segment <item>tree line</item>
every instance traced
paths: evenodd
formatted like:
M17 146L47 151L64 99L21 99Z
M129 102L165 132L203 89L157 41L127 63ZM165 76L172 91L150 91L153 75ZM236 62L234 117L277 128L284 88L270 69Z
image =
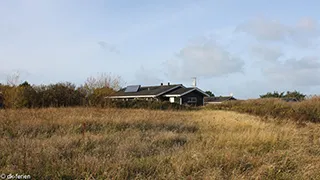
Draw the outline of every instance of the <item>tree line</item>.
M82 106L102 106L109 102L104 98L111 95L121 88L123 82L120 76L113 76L109 74L102 73L95 77L92 76L87 79L84 84L77 87L75 84L68 82L64 82L46 85L31 85L26 81L22 83L18 84L19 75L12 76L7 79L7 84L0 84L0 108L4 107L9 108L24 108L22 107L30 108L53 107ZM290 91L280 93L275 91L260 96L260 98L294 98L298 100L303 100L307 96L297 91L290 92ZM210 90L205 92L214 98L214 95Z
M306 97L306 95L301 93L302 92L294 91L293 92L287 91L286 93L284 92L280 92L280 93L276 91L272 92L274 93L270 92L266 93L268 94L260 95L260 98L292 98L296 99L300 101L305 99Z
M68 82L64 82L46 85L31 85L26 81L20 84L18 84L8 81L7 84L0 84L0 106L8 108L24 108L22 107L30 108L53 107L81 106L100 106L105 104L106 102L104 97L109 96L118 90L119 90L122 82L121 78L118 76L112 76L109 74L101 74L96 77L89 77L83 85L77 87L75 84Z
M306 95L302 93L295 90L296 91L279 92L275 91L273 92L269 92L265 94L261 95L260 94L260 98L282 98L286 99L287 98L292 98L296 99L300 101L305 99L306 97ZM205 91L206 95L207 94L211 97L215 97L215 95L210 91Z

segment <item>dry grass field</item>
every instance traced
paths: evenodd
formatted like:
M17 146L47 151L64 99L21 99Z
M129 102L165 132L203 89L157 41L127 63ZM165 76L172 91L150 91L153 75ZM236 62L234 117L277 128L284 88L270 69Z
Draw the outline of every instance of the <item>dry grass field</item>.
M12 173L29 174L35 179L320 179L320 124L306 123L300 124L289 121L282 121L270 119L263 119L248 115L232 112L208 110L190 111L162 111L130 109L68 108L50 108L40 109L0 110L0 173Z
M246 100L234 101L230 101L219 104L212 104L205 107L206 109L217 110L225 110L232 111L249 114L257 116L264 117L262 118L269 117L279 119L289 119L293 121L300 122L311 122L320 123L320 96L314 96L300 102L286 102L278 98L265 98Z

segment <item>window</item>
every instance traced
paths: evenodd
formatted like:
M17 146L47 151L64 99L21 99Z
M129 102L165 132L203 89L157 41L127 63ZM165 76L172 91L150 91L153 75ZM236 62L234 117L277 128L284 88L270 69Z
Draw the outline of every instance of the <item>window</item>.
M187 100L188 103L196 103L197 102L197 98L195 97L188 97Z
M172 103L174 103L174 97L170 97L169 101Z

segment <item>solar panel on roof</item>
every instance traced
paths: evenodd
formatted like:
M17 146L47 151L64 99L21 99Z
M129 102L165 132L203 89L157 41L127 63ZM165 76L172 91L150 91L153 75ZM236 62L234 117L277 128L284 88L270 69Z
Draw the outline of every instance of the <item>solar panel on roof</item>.
M127 86L124 92L137 92L139 90L140 86L141 85L133 85L131 86Z

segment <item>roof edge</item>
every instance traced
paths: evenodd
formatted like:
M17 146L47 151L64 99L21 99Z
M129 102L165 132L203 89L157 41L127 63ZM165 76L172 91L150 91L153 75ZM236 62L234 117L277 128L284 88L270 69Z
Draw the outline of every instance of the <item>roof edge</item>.
M154 96L159 96L164 94L179 87L185 87L181 84L178 85L172 88L157 94L157 95Z
M182 96L191 92L195 90L196 90L204 95L208 97L211 97L209 95L200 89L196 87L194 87L194 88L186 92L181 94L180 96Z

